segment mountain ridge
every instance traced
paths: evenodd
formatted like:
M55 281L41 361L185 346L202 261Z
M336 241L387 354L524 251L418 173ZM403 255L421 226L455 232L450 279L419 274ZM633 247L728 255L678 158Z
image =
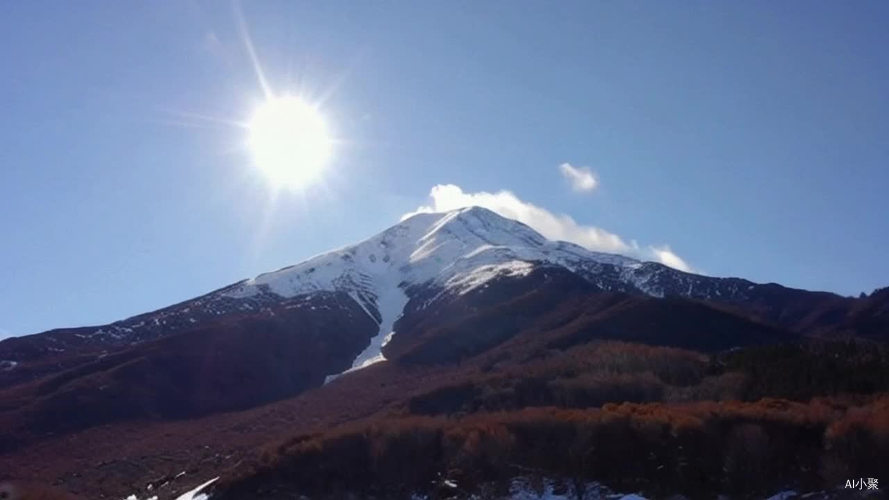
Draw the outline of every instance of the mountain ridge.
M624 256L594 252L568 242L548 240L524 223L506 218L482 207L469 207L447 212L416 214L363 241L314 256L302 262L231 284L208 293L150 312L96 327L64 328L0 341L0 388L22 380L22 364L43 360L50 364L70 351L91 356L243 315L261 315L319 291L344 291L381 327L365 349L355 355L352 369L382 359L382 348L412 295L423 288L436 288L439 293L464 293L500 275L521 277L538 265L560 265L605 291L709 301L755 316L758 320L798 330L826 332L844 328L843 323L858 300L826 292L814 292L784 287L775 283L759 284L740 278L709 277L681 271L653 262L645 262ZM867 333L875 331L869 318L855 317ZM44 374L48 369L39 369L33 376ZM854 326L844 333L856 332ZM877 305L869 309L880 312Z
M480 208L410 218L368 239L161 309L106 325L56 330L0 342L0 464L19 475L46 474L45 456L51 453L55 477L81 491L133 492L134 477L157 486L159 476L171 480L186 467L235 479L250 471L225 471L277 439L347 423L396 422L422 415L523 411L535 407L575 408L594 416L608 402L650 404L639 411L660 411L659 403L773 395L808 397L845 391L868 393L889 386L885 349L870 350L874 342L848 343L845 338L889 339L889 293L884 291L855 299L732 278L701 276L626 257L591 252L570 243L548 241L531 228ZM810 384L809 365L838 376L839 383L824 388ZM105 458L79 467L98 470L89 474L72 469L72 456ZM113 485L101 485L106 460L115 465ZM839 365L835 355L854 352ZM149 467L134 473L128 463ZM121 458L120 447L135 455ZM843 341L812 339L839 336Z

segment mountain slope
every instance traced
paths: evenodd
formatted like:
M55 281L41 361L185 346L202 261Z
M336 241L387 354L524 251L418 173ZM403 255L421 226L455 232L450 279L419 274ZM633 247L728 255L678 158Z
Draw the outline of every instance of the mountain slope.
M249 407L293 395L328 382L342 374L389 358L406 363L454 363L483 353L525 332L564 330L552 349L603 338L709 351L793 339L793 333L856 333L858 328L874 338L889 337L883 293L859 300L732 278L715 278L685 273L654 263L590 251L570 243L549 241L527 226L478 207L444 213L416 215L366 240L160 310L99 327L65 329L0 341L0 417L38 431L59 425L51 415L82 403L91 409L74 426L86 426L121 418L176 418ZM241 386L269 389L247 392L230 389ZM177 386L177 391L164 391L169 383Z
M381 326L372 340L353 360L354 367L379 358L381 346L407 301L422 289L432 288L438 293L460 293L478 286L498 275L522 275L541 263L564 267L604 291L620 292L657 297L681 297L722 303L755 315L758 319L797 329L828 329L841 325L855 300L828 293L789 289L776 284L759 285L739 278L715 278L685 273L653 262L642 262L622 256L592 252L571 243L549 241L524 224L500 216L485 209L476 207L435 214L418 214L361 243L318 256L300 264L269 273L160 310L102 326L59 330L0 342L0 386L6 386L52 372L55 365L70 366L74 355L94 356L142 342L245 315L261 314L296 297L309 296L317 291L345 292Z
M553 407L578 409L595 416L607 402L651 403L639 411L661 412L660 403L770 395L758 386L778 387L776 394L833 395L838 391L805 385L809 366L828 366L838 388L866 393L887 388L884 349L871 353L866 343L847 365L835 364L835 349L849 350L844 342L825 351L779 351L776 363L768 347L747 348L772 343L798 344L803 335L866 335L876 339L889 337L886 290L858 299L730 278L714 278L681 272L658 264L586 250L570 243L549 241L524 225L479 208L414 216L367 240L169 307L108 325L58 330L0 342L0 466L24 478L59 480L81 492L123 497L152 483L183 491L212 477L229 475L253 455L279 454L278 439L299 440L336 426L432 417ZM785 366L795 366L792 387L785 387Z

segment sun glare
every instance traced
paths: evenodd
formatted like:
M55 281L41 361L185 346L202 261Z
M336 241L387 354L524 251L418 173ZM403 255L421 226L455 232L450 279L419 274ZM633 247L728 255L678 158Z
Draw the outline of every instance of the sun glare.
M280 187L301 188L318 178L328 163L332 152L332 143L325 120L316 107L297 97L286 96L282 97L271 97L256 109L248 124L249 138L249 145L255 165L262 170L274 185Z

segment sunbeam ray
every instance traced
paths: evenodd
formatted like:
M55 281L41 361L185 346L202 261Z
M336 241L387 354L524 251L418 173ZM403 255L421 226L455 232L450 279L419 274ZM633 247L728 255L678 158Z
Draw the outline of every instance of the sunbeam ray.
M233 5L239 33L250 58L252 65L260 86L267 100L272 98L273 94L267 80L264 72L260 63L250 36L244 15L241 8L241 4L239 0L234 0Z
M190 125L196 127L203 125L219 125L242 129L246 129L248 125L246 122L225 118L191 112L171 110L161 110L165 113L180 119L178 120L171 120L171 123L187 126Z

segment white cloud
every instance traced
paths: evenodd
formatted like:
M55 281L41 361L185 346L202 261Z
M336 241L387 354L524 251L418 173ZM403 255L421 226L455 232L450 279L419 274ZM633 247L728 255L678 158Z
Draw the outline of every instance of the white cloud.
M533 228L549 239L573 242L591 250L596 251L629 255L646 260L653 260L683 271L692 271L691 267L667 246L651 246L642 248L634 241L627 242L618 235L598 227L580 224L568 215L553 213L543 208L522 200L510 191L466 193L457 184L435 185L429 193L431 203L403 216L402 220L417 213L442 212L470 206L480 206L493 211L505 217L517 220Z
M648 248L656 258L657 261L673 268L688 272L693 272L692 267L683 259L673 252L667 244L662 246L652 246Z
M573 190L581 192L588 192L597 187L598 181L592 172L589 167L575 167L568 163L562 163L559 167L562 176L569 180Z

